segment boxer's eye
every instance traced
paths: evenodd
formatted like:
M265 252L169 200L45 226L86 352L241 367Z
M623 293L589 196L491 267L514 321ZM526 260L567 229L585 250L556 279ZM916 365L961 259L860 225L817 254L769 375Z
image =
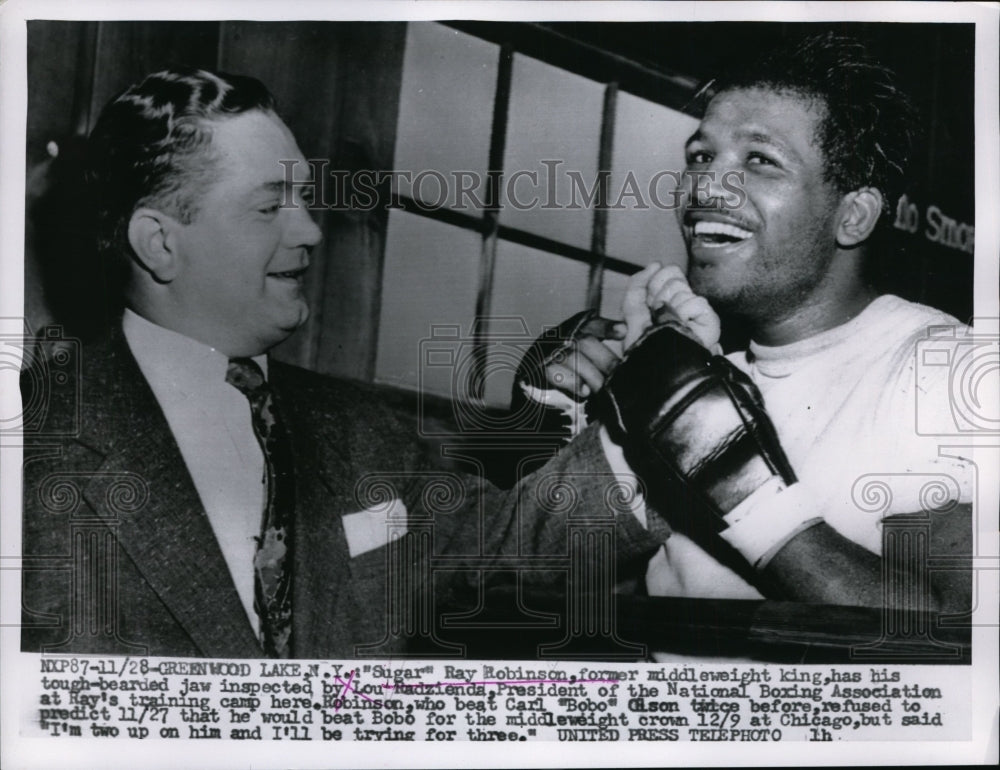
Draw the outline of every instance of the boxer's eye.
M753 152L749 154L747 161L748 165L753 165L772 166L777 167L778 163L772 158L762 153L757 152Z

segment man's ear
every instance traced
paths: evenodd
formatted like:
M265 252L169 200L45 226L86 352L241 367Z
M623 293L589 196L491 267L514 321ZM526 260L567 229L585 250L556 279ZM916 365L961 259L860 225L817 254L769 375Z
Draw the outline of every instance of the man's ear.
M872 234L882 212L884 197L879 189L871 187L863 187L848 193L841 200L836 238L839 246L847 248L858 246Z
M139 208L131 216L128 226L128 236L129 242L141 265L158 283L168 283L175 278L179 267L177 257L175 231L180 225L174 218L158 210L149 208Z

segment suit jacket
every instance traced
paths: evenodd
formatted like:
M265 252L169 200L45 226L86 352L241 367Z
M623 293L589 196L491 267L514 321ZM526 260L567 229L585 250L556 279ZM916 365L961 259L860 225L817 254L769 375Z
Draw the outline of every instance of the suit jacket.
M44 373L24 378L36 388L23 399L43 406L45 419L25 435L24 476L22 649L36 651L226 657L263 656L198 495L163 414L119 329L105 339L81 349L77 371L58 387L50 386ZM462 570L449 568L432 579L424 567L387 580L393 566L435 557L476 570L483 554L527 555L566 554L568 519L579 514L606 516L610 474L593 431L512 490L501 492L477 478L434 469L419 442L415 423L383 404L374 390L271 361L268 375L290 436L295 467L293 656L303 658L387 657L406 648L400 627L412 622L416 606L429 591L446 592ZM363 510L385 508L392 499L403 500L410 537L350 557L343 516ZM657 544L629 515L616 524L618 564L644 563ZM570 507L566 501L566 483L576 492Z

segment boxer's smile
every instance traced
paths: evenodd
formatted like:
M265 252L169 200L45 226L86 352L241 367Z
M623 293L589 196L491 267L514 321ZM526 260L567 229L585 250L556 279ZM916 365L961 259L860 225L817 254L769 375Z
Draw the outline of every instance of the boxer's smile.
M683 220L684 236L689 245L692 267L704 266L734 255L753 242L757 229L743 219L722 213L689 211Z
M693 228L694 241L701 246L714 248L741 242L753 236L750 231L737 226L720 222L706 222L696 222Z

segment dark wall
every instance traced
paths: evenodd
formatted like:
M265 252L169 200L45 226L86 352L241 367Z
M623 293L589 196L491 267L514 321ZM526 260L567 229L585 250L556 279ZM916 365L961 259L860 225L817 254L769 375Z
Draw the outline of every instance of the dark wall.
M28 92L27 154L29 204L26 313L33 329L54 321L66 325L70 333L87 337L108 321L105 282L87 247L87 225L73 216L84 209L78 197L79 145L107 101L146 74L174 63L253 75L263 80L278 98L279 111L292 128L306 157L330 159L331 169L391 168L405 34L404 23L244 22L65 22L31 21L28 26ZM319 212L324 239L313 254L316 267L309 285L313 312L309 323L280 348L279 357L310 367L358 379L372 379L387 213L380 209L369 212ZM60 154L54 161L48 148L55 141Z

